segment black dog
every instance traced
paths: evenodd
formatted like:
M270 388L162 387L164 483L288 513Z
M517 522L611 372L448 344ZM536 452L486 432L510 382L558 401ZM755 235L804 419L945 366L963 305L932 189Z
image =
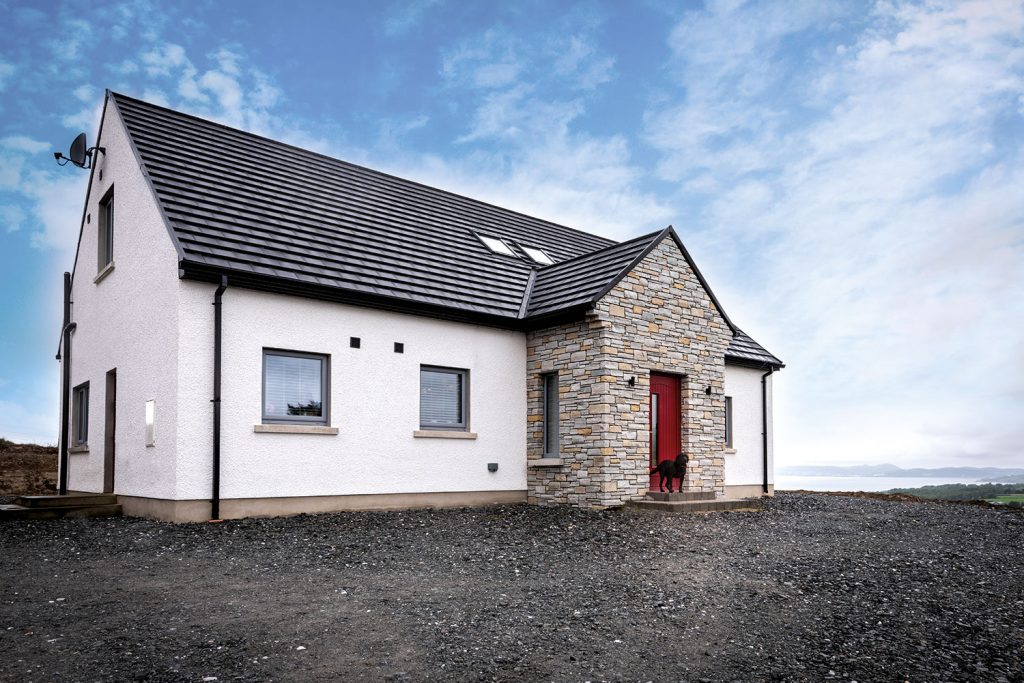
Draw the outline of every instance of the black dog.
M679 491L681 491L688 462L688 457L684 452L680 452L677 456L675 460L668 460L658 463L657 467L651 469L651 475L656 472L660 474L660 491L664 492L666 479L668 482L668 492L672 494L672 478L679 478Z

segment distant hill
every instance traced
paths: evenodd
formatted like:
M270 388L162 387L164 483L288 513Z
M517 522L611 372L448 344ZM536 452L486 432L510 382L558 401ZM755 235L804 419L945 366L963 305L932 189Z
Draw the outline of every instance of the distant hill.
M1024 477L1024 468L972 467L904 468L890 464L875 465L841 466L807 465L778 468L777 472L782 475L801 476L864 477L915 477L958 478L970 480L998 481L1008 483L1016 483Z

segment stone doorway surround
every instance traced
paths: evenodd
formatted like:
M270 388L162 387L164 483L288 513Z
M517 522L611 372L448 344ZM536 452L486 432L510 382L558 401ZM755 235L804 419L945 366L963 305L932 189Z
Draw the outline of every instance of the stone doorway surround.
M578 322L570 322L530 332L527 339L528 423L528 502L536 504L564 504L599 508L619 506L647 495L649 480L648 457L649 440L650 372L681 374L681 444L690 457L685 490L710 492L724 498L724 446L725 440L724 355L733 333L673 236L667 235ZM558 372L560 419L559 458L543 458L543 373Z

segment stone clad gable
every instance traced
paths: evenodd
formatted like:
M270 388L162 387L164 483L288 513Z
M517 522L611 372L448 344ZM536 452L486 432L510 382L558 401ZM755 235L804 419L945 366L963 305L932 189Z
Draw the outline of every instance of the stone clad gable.
M541 504L569 504L596 507L614 506L643 497L648 487L650 372L681 374L681 443L691 459L684 489L724 493L724 355L733 333L673 239L666 237L588 313L585 320L530 332L528 340L528 463L543 458L543 373L559 373L560 420L559 463L542 462L528 468L528 494L530 502Z

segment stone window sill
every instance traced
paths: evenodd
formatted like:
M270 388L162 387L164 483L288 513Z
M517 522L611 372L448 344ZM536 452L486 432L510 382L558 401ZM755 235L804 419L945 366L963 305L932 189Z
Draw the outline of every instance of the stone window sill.
M528 467L555 467L560 466L564 463L560 457L548 457L544 458L529 460L527 462Z
M279 424L256 424L253 429L255 433L299 434L337 435L340 432L338 428L322 425Z
M114 261L110 261L102 270L100 270L97 274L93 280L94 284L97 284L113 271L115 266Z
M738 451L734 448L725 448L724 450L723 448L723 453L728 454L734 454Z
M89 446L86 444L82 444L80 445L72 446L68 448L68 453L72 454L85 453L89 453Z
M478 435L476 433L461 431L436 430L417 430L413 432L413 438L432 438L455 439L465 439L476 440Z

